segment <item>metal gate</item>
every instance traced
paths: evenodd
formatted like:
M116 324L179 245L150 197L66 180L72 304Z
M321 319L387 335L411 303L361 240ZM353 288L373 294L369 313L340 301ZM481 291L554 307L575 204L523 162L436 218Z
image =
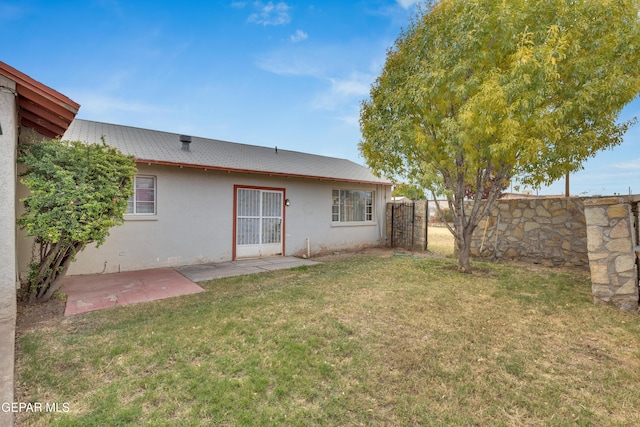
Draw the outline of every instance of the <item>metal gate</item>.
M399 248L414 249L415 245L415 203L391 203L391 223L390 246L393 248Z

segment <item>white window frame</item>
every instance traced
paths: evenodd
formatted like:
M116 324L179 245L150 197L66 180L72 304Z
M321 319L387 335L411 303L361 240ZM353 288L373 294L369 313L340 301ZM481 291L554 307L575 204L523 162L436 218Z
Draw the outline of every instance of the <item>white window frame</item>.
M130 218L151 217L157 217L157 177L152 175L136 175L132 183L133 187L133 193L130 197L128 203L126 216ZM138 178L149 178L153 179L153 212L137 212L136 196L137 186L137 182ZM131 213L129 210L129 203L133 201L133 210Z
M332 210L331 214L332 224L338 225L339 224L351 225L366 224L374 224L376 220L375 213L375 191L371 190L355 189L348 189L334 188L332 191ZM344 202L348 199L350 193L365 193L364 197L365 203L362 215L364 219L360 220L346 220L344 219L347 214L345 211L347 207ZM353 213L348 216L359 216L359 213ZM351 208L354 209L353 205Z

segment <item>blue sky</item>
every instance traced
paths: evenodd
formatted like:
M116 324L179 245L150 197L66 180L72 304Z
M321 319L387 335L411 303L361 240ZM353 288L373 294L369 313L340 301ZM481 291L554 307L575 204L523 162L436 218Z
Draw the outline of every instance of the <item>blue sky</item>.
M86 0L72 1L0 0L0 59L81 104L79 118L251 144L301 151L349 159L364 164L356 147L361 138L358 123L360 102L368 96L370 86L382 69L386 52L414 14L416 0L330 1L163 1ZM587 162L584 170L571 176L571 193L587 195L640 192L640 128L638 124L627 135L623 144ZM640 115L640 102L636 100L623 111L622 118ZM564 182L540 190L540 194L561 194L564 190Z

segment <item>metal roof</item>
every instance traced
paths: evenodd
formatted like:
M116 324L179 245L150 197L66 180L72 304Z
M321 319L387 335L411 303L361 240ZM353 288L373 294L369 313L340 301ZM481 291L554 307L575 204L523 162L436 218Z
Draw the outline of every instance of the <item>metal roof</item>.
M37 81L5 63L0 61L0 73L15 82L21 125L35 130L46 137L53 138L62 136L81 106L64 95Z
M100 143L103 135L107 144L116 148L125 154L133 155L139 163L159 164L207 169L313 179L391 185L386 179L377 177L367 168L348 160L280 149L235 143L192 136L188 151L183 150L180 134L138 128L77 119L75 119L62 137L66 140L76 140L87 143Z

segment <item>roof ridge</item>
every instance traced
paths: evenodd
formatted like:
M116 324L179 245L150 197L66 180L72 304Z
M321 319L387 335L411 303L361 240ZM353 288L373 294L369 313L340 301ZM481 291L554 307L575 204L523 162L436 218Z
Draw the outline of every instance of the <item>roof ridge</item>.
M103 134L107 139L107 144L120 149L123 153L133 155L142 163L153 163L171 166L184 166L244 173L256 173L281 176L376 184L390 184L387 180L377 176L367 167L350 160L285 149L276 151L270 147L232 142L200 137L193 137L190 149L185 149L180 145L179 134L177 133L82 119L76 119L64 135L64 139L77 139L90 143L98 141Z
M76 118L75 121L82 121L90 123L106 125L124 128L133 129L157 133L172 135L185 135L185 133L181 133L144 128L143 127L118 124L85 119L80 118ZM230 141L193 135L189 135L193 138L196 138L200 140L211 141L242 146L273 150L274 147ZM283 149L275 147L280 151L299 154L307 156L323 157L328 159L345 161L359 166L366 167L349 159L300 151L298 150Z

